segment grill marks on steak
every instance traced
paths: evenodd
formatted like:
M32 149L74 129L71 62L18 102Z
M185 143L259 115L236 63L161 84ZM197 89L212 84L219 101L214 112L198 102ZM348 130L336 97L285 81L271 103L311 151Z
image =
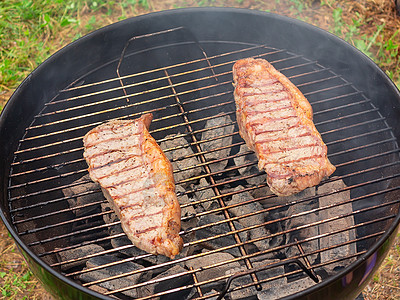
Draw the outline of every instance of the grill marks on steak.
M84 138L84 156L89 166L89 174L92 180L100 184L104 194L114 208L121 221L121 226L134 245L141 249L154 254L161 254L172 258L179 253L183 245L183 241L179 235L180 227L180 207L176 196L171 164L148 131L152 118L152 114L147 114L136 120L115 120L101 125L88 132Z
M279 72L266 60L249 58L237 61L233 68L233 77L235 88L234 94L236 106L236 112L239 131L249 148L255 152L259 159L258 165L260 170L264 169L267 174L267 182L272 192L280 196L287 196L301 191L308 187L316 185L325 177L329 176L335 171L335 167L330 163L327 157L327 148L312 121L312 107L302 94L284 75Z

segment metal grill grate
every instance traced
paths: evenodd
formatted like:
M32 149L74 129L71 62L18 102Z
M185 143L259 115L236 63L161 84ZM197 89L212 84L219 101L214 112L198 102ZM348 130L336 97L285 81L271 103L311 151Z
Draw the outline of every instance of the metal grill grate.
M257 293L273 296L277 286L287 285L289 295L303 290L336 274L362 255L376 242L398 213L399 199L393 196L398 189L398 149L395 138L379 111L363 93L342 77L314 61L287 51L266 46L237 43L197 41L191 36L183 42L173 35L185 29L180 28L130 39L119 59L109 62L78 79L46 104L27 129L14 156L8 189L10 211L17 231L25 243L50 266L72 279L103 294L122 298L135 297L146 299L170 295L206 299L229 292L233 299ZM99 188L88 180L81 138L90 129L109 119L135 118L148 111L155 115L150 131L175 166L174 174L182 210L182 236L185 242L182 254L172 261L136 250L127 240ZM334 176L317 187L288 198L279 198L269 193L265 181L265 174L257 170L257 161L239 136L235 118L231 69L235 60L249 56L266 58L301 90L314 108L314 121L329 149L329 158L337 168ZM136 39L157 39L152 48L136 49ZM302 285L297 282L301 279L313 279Z

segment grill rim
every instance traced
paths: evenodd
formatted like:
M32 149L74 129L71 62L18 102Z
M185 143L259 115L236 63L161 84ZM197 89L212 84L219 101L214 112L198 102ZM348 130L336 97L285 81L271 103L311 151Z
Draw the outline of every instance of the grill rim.
M230 8L187 8L151 13L130 18L107 26L97 30L75 41L59 50L37 67L21 84L14 92L5 106L0 116L0 140L9 142L3 144L1 152L5 158L0 164L0 168L5 174L2 179L3 186L8 186L9 175L11 166L11 160L19 142L18 139L11 139L12 143L6 137L8 129L7 123L8 119L15 118L16 103L24 88L30 85L33 78L40 77L47 66L55 63L61 57L73 48L91 40L95 36L104 32L113 30L121 26L137 23L143 20L150 20L154 18L162 18L166 16L172 16L176 14L197 13L205 14L210 13L244 14L256 17L269 18L282 23L289 24L318 36L319 35L326 37L334 44L354 54L365 66L374 70L386 86L395 92L397 100L392 110L400 110L400 93L396 86L382 70L369 58L356 48L330 33L322 29L299 20L276 14L246 9ZM10 212L6 215L7 208L1 203L0 216L5 226L32 269L36 269L35 275L43 282L51 275L56 281L66 285L71 285L80 292L97 299L111 299L110 297L100 294L81 285L57 272L33 253L17 234L10 222ZM310 295L327 287L340 280L343 276L360 268L375 252L383 250L382 261L388 250L388 241L393 242L400 224L400 213L391 224L389 228L369 250L353 263L349 265L337 274L312 287L285 298L292 299ZM23 132L32 120L27 118L17 128L23 128ZM35 102L30 104L35 107L34 111L41 109L40 103ZM8 201L7 188L2 193L6 203ZM31 109L29 116L33 118L35 114ZM371 275L381 263L377 263ZM42 269L46 270L49 274L44 274ZM53 294L57 290L49 290Z

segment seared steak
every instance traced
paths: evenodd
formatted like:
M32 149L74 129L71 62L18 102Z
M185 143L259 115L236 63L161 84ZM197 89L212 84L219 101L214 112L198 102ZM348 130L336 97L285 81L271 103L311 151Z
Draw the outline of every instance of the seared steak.
M233 77L235 89L234 94L236 105L236 114L240 134L246 142L247 146L255 152L259 160L258 164L259 170L265 170L267 177L267 182L272 192L280 196L287 196L301 191L308 187L316 185L325 177L329 176L335 171L335 167L331 164L327 157L327 148L323 141L312 120L312 110L311 106L305 97L289 79L275 69L270 63L263 59L248 58L237 61L233 68Z
M89 174L92 180L100 184L105 196L110 202L121 221L122 228L134 245L141 249L154 254L161 254L171 258L178 254L182 248L183 242L179 235L180 227L180 207L175 192L175 185L173 177L171 164L148 131L152 118L152 114L147 114L136 120L115 120L98 126L87 133L84 138L84 156L89 166Z

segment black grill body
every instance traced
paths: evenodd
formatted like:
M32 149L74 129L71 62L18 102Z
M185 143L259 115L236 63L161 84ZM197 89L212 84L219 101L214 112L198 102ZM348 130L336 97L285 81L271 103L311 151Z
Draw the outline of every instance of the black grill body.
M202 172L195 180L205 178L213 190L220 205L215 211L225 216L236 242L240 244L240 229L235 228L224 203L234 192L221 189L228 180L231 188L241 185L245 179L238 174L239 167L232 163L243 143L236 130L230 71L234 60L251 56L266 58L297 85L309 100L314 110L314 121L328 147L331 160L338 168L334 176L343 180L350 192L354 223L349 229L356 232L354 257L346 257L347 265L332 276L321 275L318 284L287 297L303 299L351 299L357 296L384 258L396 235L399 222L398 175L398 151L397 138L400 134L399 91L383 72L368 58L353 47L327 32L299 21L267 13L236 9L203 8L167 11L133 18L105 27L82 38L60 50L36 69L17 89L3 110L0 120L1 162L1 216L33 271L52 294L64 299L109 299L108 295L97 293L62 273L57 258L57 249L69 247L72 236L78 232L83 238L107 239L107 235L90 232L90 226L104 226L101 212L82 225L77 221L61 191L86 174L86 165L82 158L82 136L93 127L112 118L133 118L149 111L155 115L151 133L158 142L166 141L170 135L180 131L199 159ZM204 160L202 133L208 120L217 116L229 116L233 122L222 125L234 127L226 171L214 172ZM252 271L251 253L241 246L231 245L238 248L248 269ZM310 198L292 203L279 203L266 211L283 211ZM298 259L307 270L306 254ZM222 279L232 284L238 278L227 276ZM251 275L254 286L258 279L256 272ZM261 267L260 271L277 267L273 265ZM177 185L188 186L183 178ZM269 222L279 224L285 221L277 219ZM184 235L196 230L188 229Z

